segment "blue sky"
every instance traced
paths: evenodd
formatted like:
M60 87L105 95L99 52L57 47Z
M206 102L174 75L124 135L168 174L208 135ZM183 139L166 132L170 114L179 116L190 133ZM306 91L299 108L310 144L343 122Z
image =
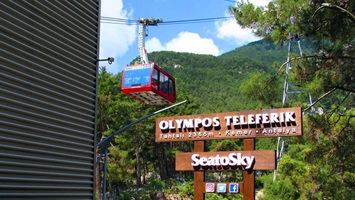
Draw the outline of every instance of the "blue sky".
M164 25L164 22L197 19L201 19L225 17L231 16L228 12L228 7L234 5L233 1L219 0L101 0L101 16L132 20L137 20L140 18L163 18L163 23L153 26L148 26L148 36L145 44L148 52L168 50L169 51L184 52L188 52L200 54L209 54L217 56L241 46L260 39L262 39L253 35L252 30L240 28L234 19L229 20L209 22L167 25ZM119 24L101 23L100 32L100 58L115 57L115 62L110 65L106 62L101 62L99 66L105 66L109 72L116 74L122 71L123 67L129 64L139 54L138 49L138 32L137 25ZM265 6L270 0L248 0L258 6Z

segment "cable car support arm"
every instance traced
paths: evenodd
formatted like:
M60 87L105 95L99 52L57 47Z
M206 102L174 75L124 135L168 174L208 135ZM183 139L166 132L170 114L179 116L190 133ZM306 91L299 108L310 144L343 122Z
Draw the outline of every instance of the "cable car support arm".
M149 63L147 53L145 47L145 39L148 35L146 32L146 26L157 26L157 24L162 22L164 21L160 18L161 19L147 18L139 18L138 23L139 23L138 28L138 46L139 54L138 63L141 64L147 64Z

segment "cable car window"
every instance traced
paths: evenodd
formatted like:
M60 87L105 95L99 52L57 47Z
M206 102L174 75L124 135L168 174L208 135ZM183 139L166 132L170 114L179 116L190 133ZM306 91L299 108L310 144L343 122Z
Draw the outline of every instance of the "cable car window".
M157 69L155 68L154 68L152 77L153 81L153 84L158 85L160 84L158 84L159 82L159 73Z
M168 92L168 78L165 74L161 73L160 74L160 89L164 92Z
M151 66L140 66L142 67L127 68L124 73L124 78L123 76L124 81L123 86L128 87L137 86L141 86L146 85L150 83L150 78Z
M169 93L173 95L174 95L173 82L170 78L169 80Z

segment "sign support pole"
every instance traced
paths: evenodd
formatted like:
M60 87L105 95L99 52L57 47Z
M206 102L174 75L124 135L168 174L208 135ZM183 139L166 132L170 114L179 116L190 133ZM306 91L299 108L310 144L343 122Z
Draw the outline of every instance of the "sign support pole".
M244 189L243 193L244 197L244 200L255 200L255 171L253 170L247 170L243 171L243 179ZM252 138L248 139L244 139L244 151L253 150L255 150L255 138Z
M194 171L194 200L204 200L205 198L204 189L205 191L205 184L204 186L205 180L205 171L203 170L201 171ZM194 141L194 152L204 152L205 141Z

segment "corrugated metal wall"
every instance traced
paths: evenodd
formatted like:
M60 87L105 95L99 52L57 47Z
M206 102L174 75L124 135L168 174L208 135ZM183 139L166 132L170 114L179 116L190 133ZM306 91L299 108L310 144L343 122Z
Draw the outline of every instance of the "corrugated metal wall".
M23 198L40 199L94 199L94 151L96 127L95 125L97 68L96 61L98 53L99 5L99 0L42 0L38 1L30 0L1 0L0 5L0 173L0 199L19 199Z

